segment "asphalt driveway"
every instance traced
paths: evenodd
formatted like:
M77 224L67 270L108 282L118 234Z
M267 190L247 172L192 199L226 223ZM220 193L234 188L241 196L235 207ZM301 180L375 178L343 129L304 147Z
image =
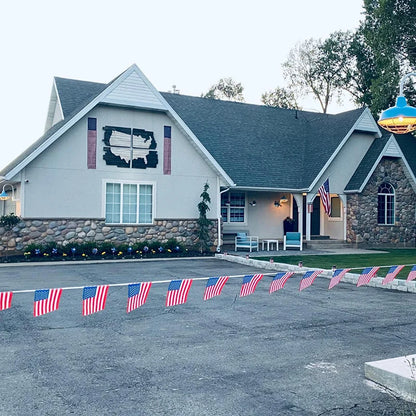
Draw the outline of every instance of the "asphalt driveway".
M68 290L63 292L59 311L33 318L33 293L14 294L12 309L0 312L0 415L8 415L228 415L412 415L416 407L370 385L364 378L364 362L416 353L416 325L414 321L416 294L342 284L328 292L328 280L318 277L310 288L298 292L300 274L288 280L284 289L270 295L268 290L272 276L265 276L253 295L239 299L242 278L229 279L220 296L204 302L202 297L206 281L194 281L186 304L168 308L163 307L168 284L153 284L146 305L126 315L127 287L110 287L106 310L90 316L82 317L82 290ZM247 274L262 270L216 259L196 260L155 261L131 263L73 264L25 267L0 267L0 291L78 286L127 282Z

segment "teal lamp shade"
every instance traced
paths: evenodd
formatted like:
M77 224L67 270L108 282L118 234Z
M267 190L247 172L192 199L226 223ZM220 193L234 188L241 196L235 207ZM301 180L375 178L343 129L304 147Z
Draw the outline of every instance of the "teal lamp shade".
M405 97L401 95L397 97L395 108L394 106L382 112L379 119L378 124L385 129L393 133L398 134L404 134L416 130L416 108L408 105Z
M0 200L6 200L10 198L10 197L4 189L3 187L3 190L0 195Z

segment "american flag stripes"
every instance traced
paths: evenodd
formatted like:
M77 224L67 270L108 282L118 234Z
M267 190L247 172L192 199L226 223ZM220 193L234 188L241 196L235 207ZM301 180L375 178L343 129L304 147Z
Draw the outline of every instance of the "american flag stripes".
M307 271L302 278L300 282L299 291L301 291L308 287L312 284L315 279L323 270L318 270L314 271Z
M331 279L328 289L330 289L339 284L341 280L345 275L345 274L352 269L348 268L346 269L337 269L335 270L332 278Z
M223 288L229 278L228 276L223 276L221 277L212 277L208 279L204 293L203 301L204 299L204 301L212 298L213 297L220 295Z
M370 281L376 274L380 267L368 267L364 269L359 277L357 284L357 287L368 284Z
M12 299L13 295L13 292L9 291L10 292L0 292L0 310L4 310L10 308L11 306Z
M243 281L243 283L240 292L240 297L243 297L251 294L255 292L256 287L259 282L263 277L263 274L257 274L253 275L248 275L244 276Z
M383 286L384 285L392 281L397 275L404 267L404 265L399 265L401 266L392 266L389 270L382 282Z
M269 293L272 293L283 288L288 279L295 273L293 272L278 272L274 277L271 284L269 289Z
M34 296L34 310L33 314L35 317L40 316L45 314L56 310L59 308L59 304L62 293L62 289L42 289L40 290L36 290Z
M413 266L406 280L408 281L412 281L412 280L416 279L416 265L413 265Z
M192 284L192 279L184 279L182 280L172 280L169 285L166 300L166 307L173 306L186 303L187 298L190 288Z
M331 202L329 186L329 177L321 186L318 190L318 192L321 198L325 213L329 216L331 212Z
M143 282L141 283L134 283L128 285L128 292L127 313L128 313L138 308L143 305L146 301L152 284L152 282Z
M92 286L83 288L83 304L82 313L84 316L92 314L100 311L104 309L108 292L109 286L107 285L103 285L99 286Z

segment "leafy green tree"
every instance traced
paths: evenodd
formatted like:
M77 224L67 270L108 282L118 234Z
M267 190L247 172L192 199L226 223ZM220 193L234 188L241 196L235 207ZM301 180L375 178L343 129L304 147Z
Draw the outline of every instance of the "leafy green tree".
M206 94L202 94L202 97L207 98L233 101L242 102L246 101L244 100L243 91L244 89L241 83L236 83L231 77L220 79L218 83L213 85Z
M277 87L275 89L264 93L261 97L261 102L267 106L274 107L289 109L294 109L301 110L301 108L298 104L294 92L287 88L283 88Z
M345 75L343 69L348 60L348 56L343 49L339 48L341 42L345 38L340 34L336 33L325 41L310 39L296 45L289 53L288 59L283 65L284 73L284 77L288 80L290 89L300 96L311 95L318 101L323 112L327 112L329 103L335 98L341 100L342 87L345 83Z
M207 219L207 213L210 209L208 204L211 203L209 192L208 194L209 185L206 181L203 188L203 191L200 196L202 200L198 204L199 215L198 222L199 229L198 231L198 235L201 253L208 250L210 246L209 226L211 225L211 221Z

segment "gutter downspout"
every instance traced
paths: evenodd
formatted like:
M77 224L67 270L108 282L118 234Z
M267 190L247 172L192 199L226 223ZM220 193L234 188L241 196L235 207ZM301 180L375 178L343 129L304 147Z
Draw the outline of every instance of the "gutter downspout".
M219 253L221 250L222 243L221 232L221 219L222 221L221 212L221 195L226 192L230 191L230 187L222 191L220 191L220 187L219 178L217 175L217 188L219 192L219 197L217 201L217 213L218 211L217 224L218 229L217 231L218 235L217 242L217 246L216 251Z

